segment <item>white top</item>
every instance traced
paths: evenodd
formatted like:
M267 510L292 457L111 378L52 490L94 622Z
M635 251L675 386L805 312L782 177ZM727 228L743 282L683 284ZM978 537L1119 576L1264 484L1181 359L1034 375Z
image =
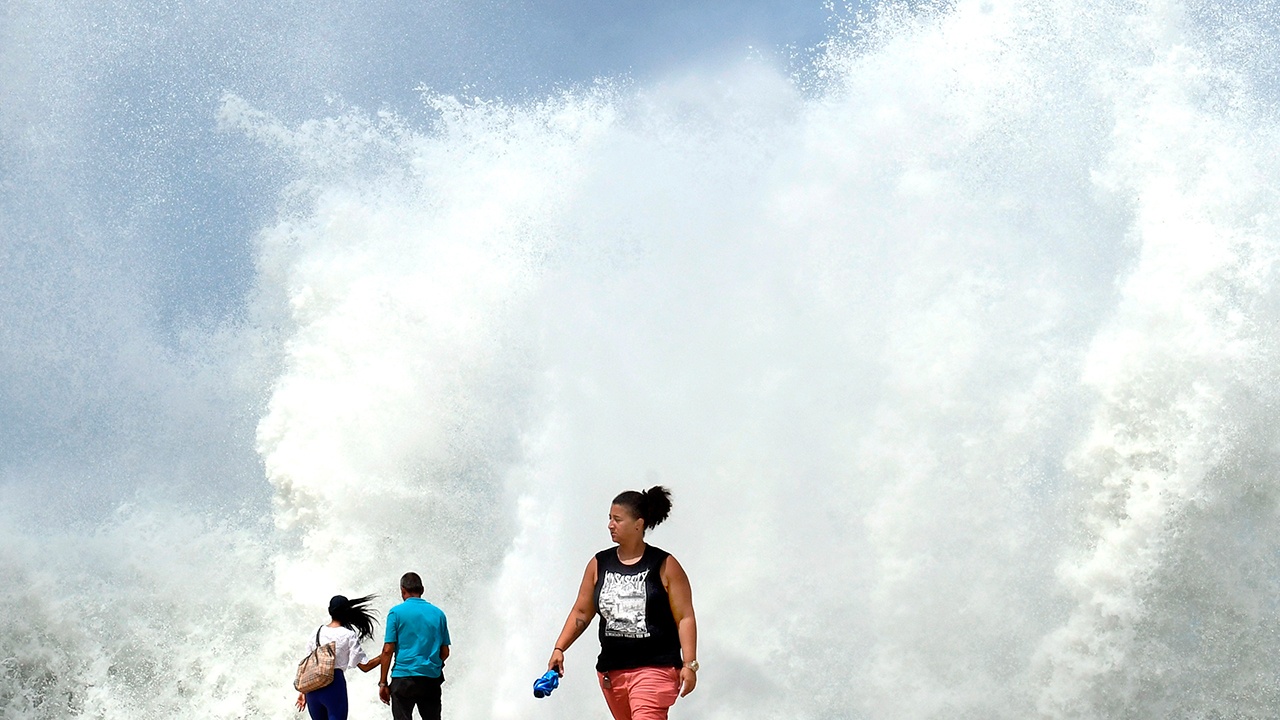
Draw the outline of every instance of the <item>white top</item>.
M331 627L327 625L320 629L319 636L321 645L331 642L335 642L335 669L347 670L356 667L358 663L367 663L369 659L359 642L356 632L345 627ZM316 633L312 632L309 639L306 653L309 654L316 649Z

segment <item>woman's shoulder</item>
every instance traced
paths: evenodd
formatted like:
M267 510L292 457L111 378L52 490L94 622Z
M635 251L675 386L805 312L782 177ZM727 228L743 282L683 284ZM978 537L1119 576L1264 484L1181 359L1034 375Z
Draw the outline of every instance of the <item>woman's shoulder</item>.
M667 558L673 557L671 554L663 549L653 545L647 545L646 550L646 557L651 558L655 562L665 562Z
M353 637L356 635L355 631L344 626L335 627L326 625L321 630L321 637L327 637L334 640L349 637Z

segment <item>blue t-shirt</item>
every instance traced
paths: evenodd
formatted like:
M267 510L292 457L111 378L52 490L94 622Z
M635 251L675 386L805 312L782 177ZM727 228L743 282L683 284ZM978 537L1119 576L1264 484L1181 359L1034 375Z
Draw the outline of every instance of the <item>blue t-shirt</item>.
M420 598L410 597L389 611L386 624L385 643L396 644L395 661L390 673L390 677L438 677L442 676L443 662L440 656L441 647L451 645L445 615L439 608Z

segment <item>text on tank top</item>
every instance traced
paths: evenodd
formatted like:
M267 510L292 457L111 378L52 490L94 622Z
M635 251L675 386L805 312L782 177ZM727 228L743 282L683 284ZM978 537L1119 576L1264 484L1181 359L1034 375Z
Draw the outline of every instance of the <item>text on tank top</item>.
M661 569L669 553L647 544L644 553L636 563L627 566L619 560L616 547L596 553L597 577L595 588L595 604L600 615L599 632L601 650L596 669L603 672L644 667L681 667L682 663L677 626L671 611L669 597L661 578Z

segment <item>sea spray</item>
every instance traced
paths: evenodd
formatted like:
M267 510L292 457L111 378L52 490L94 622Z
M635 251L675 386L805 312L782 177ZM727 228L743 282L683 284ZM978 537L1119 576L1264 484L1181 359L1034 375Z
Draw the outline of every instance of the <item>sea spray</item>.
M601 714L590 632L571 649L554 702L534 703L527 679L542 670L590 554L604 546L607 503L620 490L661 482L676 491L673 517L650 537L689 569L700 625L701 684L672 711L682 719L800 718L1255 717L1275 706L1277 543L1275 392L1277 126L1266 78L1271 36L1202 5L991 1L887 11L831 38L819 63L797 81L758 61L671 75L653 83L606 82L523 103L427 95L421 116L339 109L331 117L295 123L258 110L234 87L218 113L224 132L256 138L293 180L257 241L257 282L239 353L267 352L275 371L256 437L273 499L270 530L142 503L97 529L39 548L19 537L5 544L13 617L0 662L5 717L290 717L289 669L329 595L376 592L389 607L400 572L417 569L450 617L454 643L444 700L456 718L586 717ZM352 676L353 713L378 716L369 676Z
M112 519L90 532L46 532L38 539L5 535L0 564L5 578L6 634L0 645L0 704L7 719L24 720L63 717L177 717L199 708L216 717L245 717L246 708L270 707L283 699L273 674L244 671L250 664L282 665L290 661L295 644L278 633L287 615L264 579L270 568L265 534L166 507L140 505L121 508Z
M1151 41L1151 64L1131 70L1135 80L1117 88L1119 110L1111 156L1097 173L1099 185L1131 199L1134 211L1128 239L1139 248L1135 267L1127 274L1113 319L1096 337L1084 367L1084 380L1100 397L1091 429L1069 464L1092 496L1082 517L1085 546L1059 570L1077 605L1064 627L1047 638L1038 659L1051 673L1036 705L1043 716L1079 718L1147 713L1172 717L1227 715L1264 716L1280 699L1266 668L1277 659L1268 645L1236 637L1230 650L1216 636L1246 623L1266 637L1274 620L1275 560L1252 556L1252 582L1219 584L1203 542L1219 533L1230 545L1256 541L1258 503L1274 507L1274 492L1257 472L1275 464L1275 433L1268 418L1277 399L1270 379L1276 358L1274 269L1277 195L1274 184L1257 181L1280 170L1277 153L1256 144L1276 131L1272 123L1261 123L1243 75L1213 65L1206 53L1191 47L1181 7L1156 5L1132 23L1139 39Z

